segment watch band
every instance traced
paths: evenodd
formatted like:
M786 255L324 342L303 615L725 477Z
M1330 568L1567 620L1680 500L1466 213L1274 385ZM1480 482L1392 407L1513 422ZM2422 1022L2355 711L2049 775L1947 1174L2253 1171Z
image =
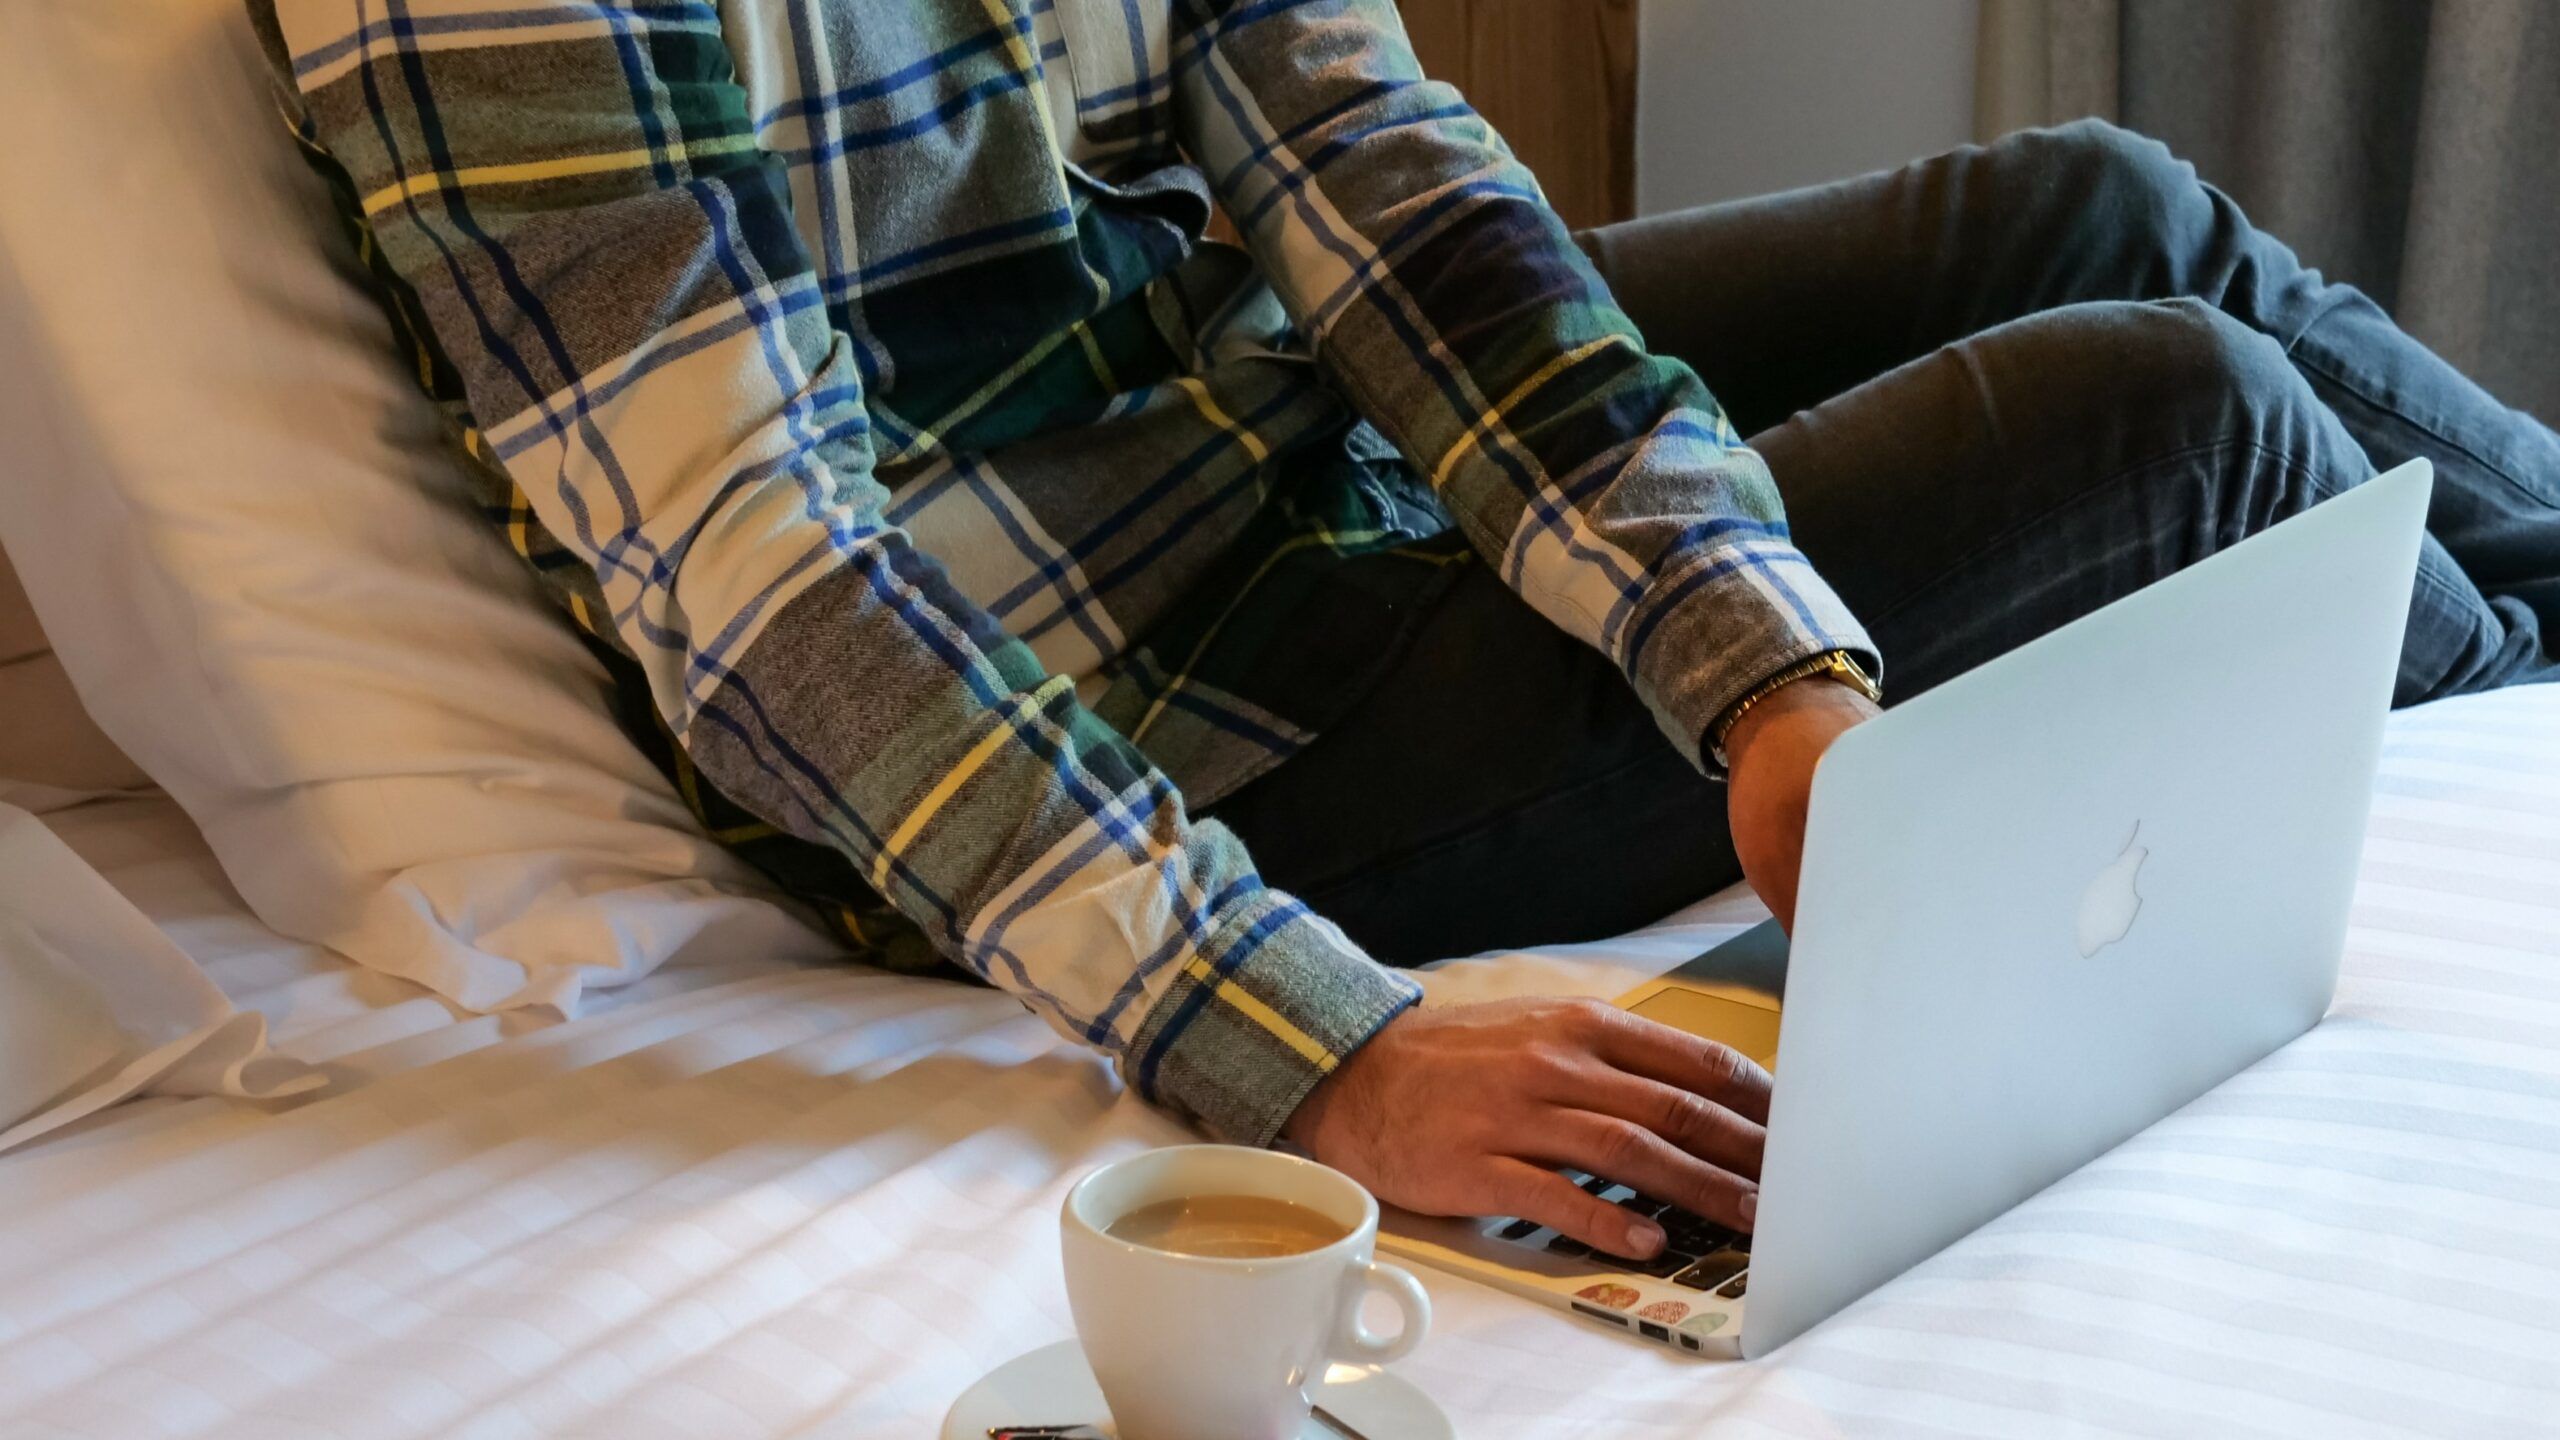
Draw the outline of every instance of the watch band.
M1872 702L1882 703L1881 688L1848 651L1833 649L1792 664L1761 682L1736 702L1711 727L1707 738L1710 758L1719 769L1730 769L1724 741L1743 716L1752 708L1789 683L1819 676L1837 681L1861 692Z

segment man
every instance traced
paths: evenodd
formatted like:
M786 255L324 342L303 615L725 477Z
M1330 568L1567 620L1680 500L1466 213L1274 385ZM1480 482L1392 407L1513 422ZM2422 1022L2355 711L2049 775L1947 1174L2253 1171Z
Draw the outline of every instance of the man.
M1530 1216L1614 1252L1649 1254L1659 1233L1563 1182L1554 1166L1601 1171L1729 1223L1750 1224L1768 1078L1729 1052L1585 1001L1421 1009L1393 962L1622 931L1741 875L1790 918L1810 777L1829 742L1874 713L1880 679L1906 697L2417 453L2442 473L2399 685L2403 702L2554 674L2544 628L2560 622L2560 438L2474 389L2351 290L2325 284L2154 145L2090 124L1822 189L1570 236L1456 93L1421 78L1388 0L739 0L602 6L493 0L252 0L302 136L344 184L392 301L493 486L493 513L652 701L677 775L781 874L883 957L921 940L1113 1058L1140 1095L1246 1144L1288 1137L1410 1207ZM1202 241L1215 200L1248 251Z

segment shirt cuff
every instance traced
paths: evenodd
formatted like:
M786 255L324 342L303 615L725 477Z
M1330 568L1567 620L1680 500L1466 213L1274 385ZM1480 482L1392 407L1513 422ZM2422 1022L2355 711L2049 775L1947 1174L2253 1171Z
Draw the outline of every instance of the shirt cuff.
M1629 661L1629 675L1669 740L1703 772L1721 779L1722 772L1704 746L1711 727L1758 684L1792 665L1835 650L1848 652L1881 684L1881 657L1863 628L1800 551L1782 541L1756 540L1704 550L1654 583L1639 629L1640 647Z
M1261 890L1228 910L1208 943L1183 962L1174 982L1150 1010L1123 1059L1124 1076L1142 1097L1189 1118L1218 1138L1245 1145L1269 1145L1312 1087L1394 1016L1420 999L1419 984L1369 958L1337 928L1282 891Z

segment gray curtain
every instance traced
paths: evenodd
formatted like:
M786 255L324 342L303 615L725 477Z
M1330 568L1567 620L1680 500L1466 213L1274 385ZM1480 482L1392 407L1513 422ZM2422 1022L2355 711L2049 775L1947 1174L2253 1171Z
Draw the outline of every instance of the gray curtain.
M2162 139L2324 273L2367 290L2410 330L2508 402L2560 422L2560 0L1983 0L1976 126L1985 136L2095 113Z

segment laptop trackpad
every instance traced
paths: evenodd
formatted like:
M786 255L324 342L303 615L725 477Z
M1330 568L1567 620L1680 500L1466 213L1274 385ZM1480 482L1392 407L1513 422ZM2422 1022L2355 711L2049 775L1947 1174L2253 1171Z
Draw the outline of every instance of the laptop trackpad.
M1780 1026L1780 1011L1767 1006L1674 986L1662 989L1629 1007L1633 1013L1684 1032L1725 1043L1767 1069L1774 1069Z

